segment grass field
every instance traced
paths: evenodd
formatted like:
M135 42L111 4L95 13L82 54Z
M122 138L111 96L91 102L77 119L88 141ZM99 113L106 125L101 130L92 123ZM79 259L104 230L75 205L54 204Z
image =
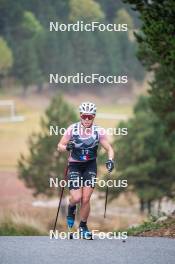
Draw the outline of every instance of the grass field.
M9 123L1 123L0 126L0 157L1 155L0 162L0 170L13 170L15 169L18 158L21 152L26 154L27 150L27 141L29 136L32 132L40 130L39 129L39 121L43 111L29 108L30 107L24 106L18 99L17 108L17 112L25 116L25 121L23 122Z

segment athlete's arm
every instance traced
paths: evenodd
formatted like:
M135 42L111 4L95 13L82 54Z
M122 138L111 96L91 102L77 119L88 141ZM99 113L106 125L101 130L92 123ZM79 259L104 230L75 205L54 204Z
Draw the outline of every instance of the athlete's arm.
M67 151L67 145L69 142L71 138L71 131L70 126L66 131L62 138L61 139L57 146L57 150L60 152L64 152Z
M112 147L109 143L106 137L104 137L104 138L100 140L100 142L103 148L107 151L108 155L108 161L106 163L106 167L109 172L113 172L112 171L114 168L114 151Z
M65 134L61 139L59 143L58 142L57 150L60 152L65 152L66 151L66 147L69 141L69 138L68 140L66 136L65 138Z
M112 147L108 141L106 137L102 139L101 138L100 142L103 148L107 151L108 155L108 159L110 160L114 160L114 151Z

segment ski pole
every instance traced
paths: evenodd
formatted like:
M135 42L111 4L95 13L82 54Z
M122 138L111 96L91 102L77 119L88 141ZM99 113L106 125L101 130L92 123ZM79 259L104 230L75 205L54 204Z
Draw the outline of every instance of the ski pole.
M56 227L58 218L61 205L61 203L64 191L64 187L61 187L61 193L59 202L57 212L55 221L53 231L54 234ZM68 164L65 169L64 176L64 180L66 180L68 169Z
M105 219L106 217L106 213L107 205L108 197L108 193L109 189L108 191L108 185L106 185L106 189L105 202L104 216ZM108 179L110 178L110 172L108 172L107 179L106 183L107 181L108 183Z

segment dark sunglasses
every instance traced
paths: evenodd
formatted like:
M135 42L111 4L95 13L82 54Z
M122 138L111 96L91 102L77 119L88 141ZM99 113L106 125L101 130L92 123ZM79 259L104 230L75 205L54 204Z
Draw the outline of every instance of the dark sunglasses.
M83 120L87 120L86 119L90 120L94 119L95 116L94 115L82 114L81 117Z

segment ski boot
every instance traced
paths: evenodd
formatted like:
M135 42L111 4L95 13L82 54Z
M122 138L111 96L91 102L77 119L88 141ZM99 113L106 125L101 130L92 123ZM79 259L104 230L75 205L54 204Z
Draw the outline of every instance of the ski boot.
M92 234L89 230L87 226L87 224L84 224L82 227L80 224L79 229L79 234L81 239L83 239L92 240L93 238L92 239Z
M69 239L73 239L73 228L75 220L76 206L69 206L68 209L67 221L67 225L69 237Z

